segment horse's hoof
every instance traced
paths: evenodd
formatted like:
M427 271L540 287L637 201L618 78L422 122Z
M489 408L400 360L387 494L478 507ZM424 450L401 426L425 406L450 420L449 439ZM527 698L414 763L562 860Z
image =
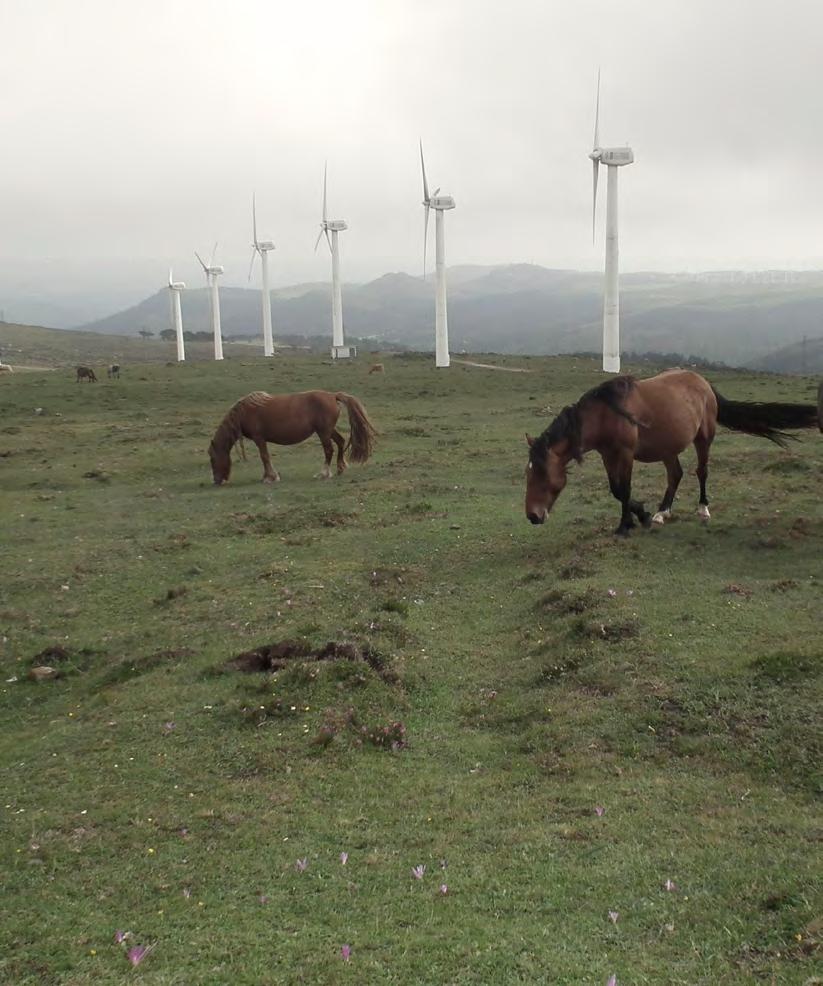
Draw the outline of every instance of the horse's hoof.
M627 527L619 526L614 532L615 536L624 538L628 538L631 532L631 528Z
M641 519L641 523L644 529L650 529L652 525L652 515L646 512Z
M272 476L266 476L262 479L264 484L272 484L276 483L280 481L280 476L277 472Z
M315 478L322 479L330 479L331 475L329 471L322 471L314 476Z
M664 511L657 511L651 519L652 524L663 525L671 516L671 511L668 510Z
M698 508L698 516L701 521L708 521L711 517L708 505L704 504L700 504Z

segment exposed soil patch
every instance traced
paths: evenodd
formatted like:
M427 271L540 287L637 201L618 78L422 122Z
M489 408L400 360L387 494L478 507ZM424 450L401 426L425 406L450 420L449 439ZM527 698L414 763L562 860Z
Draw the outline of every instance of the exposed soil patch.
M313 648L305 641L286 640L261 646L255 649L238 654L224 665L224 670L248 673L271 672L282 670L295 661L310 662L314 661L323 662L344 661L365 663L387 683L397 683L397 674L387 667L382 657L369 646L347 641L330 641L318 648Z
M30 663L37 666L46 665L52 665L56 663L66 662L72 659L71 653L61 645L51 645L43 650L32 658Z
M185 648L164 649L142 657L128 658L122 660L109 667L102 676L100 681L101 685L114 685L134 678L163 666L170 666L177 663L183 658L191 656L195 651Z
M593 590L587 590L583 592L570 592L556 589L548 592L539 601L537 605L540 609L550 611L559 615L580 614L595 607L598 600Z

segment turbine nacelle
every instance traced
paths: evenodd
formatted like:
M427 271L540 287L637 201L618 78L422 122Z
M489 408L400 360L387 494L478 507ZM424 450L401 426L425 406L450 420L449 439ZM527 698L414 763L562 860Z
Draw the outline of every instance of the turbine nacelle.
M260 241L253 244L253 248L259 252L267 252L275 249L275 244L271 241Z
M452 196L445 195L441 196L435 195L421 203L426 207L441 211L451 210L455 208L455 202Z
M605 148L595 147L589 155L589 157L593 162L609 166L622 166L634 163L634 155L632 149L628 147L612 148Z
M224 267L219 265L215 266L210 266L204 269L206 273L215 276L220 275L224 273Z
M186 289L186 285L185 282L170 282L168 285L169 289L176 291L182 291Z
M348 226L345 220L323 220L321 223L321 229L324 231L330 231L339 232L347 229Z

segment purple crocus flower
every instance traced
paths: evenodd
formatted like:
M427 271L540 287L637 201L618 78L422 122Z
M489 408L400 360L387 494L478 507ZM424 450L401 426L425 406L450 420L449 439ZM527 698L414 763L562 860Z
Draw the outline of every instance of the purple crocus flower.
M351 953L351 947L348 943L341 946L340 953L343 960L347 962L350 961Z
M599 805L594 807L594 811L597 817L602 817L605 812L605 808Z
M439 891L442 896L446 896L448 893L448 885L444 883L440 885L439 890Z
M305 871L308 865L308 860L306 856L302 858L298 858L295 864L297 871L301 873Z
M114 939L116 943L121 944L130 936L130 932L120 930L116 930L114 934Z
M420 864L420 865L413 867L411 871L413 877L418 880L422 880L426 870L426 866L424 864Z
M339 857L341 864L345 866L347 863L349 856L347 852L344 851L340 853Z
M606 986L617 986L617 979L615 974L612 974L607 981Z
M610 910L609 909L608 914L609 920L616 925L618 921L619 916L619 912Z
M127 951L127 957L132 966L136 967L142 962L152 949L152 946L144 946L135 946Z
M677 886L672 880L667 878L664 884L664 889L668 892L672 892L677 890Z

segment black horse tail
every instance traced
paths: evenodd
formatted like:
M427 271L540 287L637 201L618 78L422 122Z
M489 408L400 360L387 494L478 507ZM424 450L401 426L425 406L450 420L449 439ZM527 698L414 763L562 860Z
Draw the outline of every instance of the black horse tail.
M811 404L747 402L728 400L712 388L716 398L718 407L718 423L730 429L765 438L785 448L790 440L795 440L796 436L787 434L783 429L803 429L818 426L818 408Z

